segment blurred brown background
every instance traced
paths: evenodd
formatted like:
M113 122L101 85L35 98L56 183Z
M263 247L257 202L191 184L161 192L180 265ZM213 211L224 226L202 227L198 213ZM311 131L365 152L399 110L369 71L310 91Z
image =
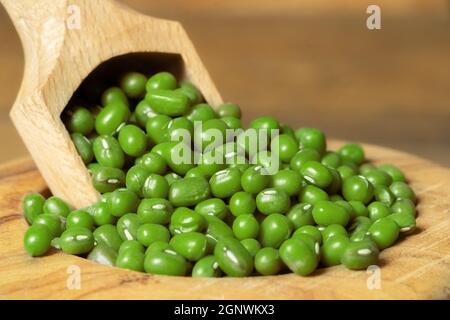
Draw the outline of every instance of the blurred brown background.
M137 10L152 15L181 21L191 37L211 75L225 100L239 103L245 111L244 122L261 114L272 115L293 126L319 126L331 137L378 144L401 149L433 160L450 167L450 2L446 0L347 1L339 0L321 1L279 0L121 0ZM19 87L23 69L23 55L18 36L4 10L0 5L0 147L0 163L27 154L8 117L8 113ZM380 5L382 15L382 30L371 31L366 28L366 9L369 4Z

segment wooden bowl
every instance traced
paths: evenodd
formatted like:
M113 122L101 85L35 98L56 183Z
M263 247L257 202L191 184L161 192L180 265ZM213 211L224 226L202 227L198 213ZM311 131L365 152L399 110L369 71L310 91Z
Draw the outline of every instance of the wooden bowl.
M377 146L365 145L368 158L375 163L391 163L401 167L419 198L416 233L400 240L396 245L383 251L380 256L380 269L365 271L351 271L342 266L320 269L307 278L291 274L263 277L202 279L186 277L154 276L101 265L82 258L54 251L41 258L31 258L25 252L22 245L22 239L27 226L22 214L20 203L24 194L33 191L43 192L47 188L44 181L30 159L20 160L0 167L0 298L53 299L425 299L449 299L450 292L450 170L412 155ZM330 147L337 147L340 143L332 143Z
M99 195L92 185L90 177L60 117L62 112L75 91L89 74L102 63L112 58L132 53L145 53L154 57L154 63L158 64L167 56L178 55L183 65L179 79L188 79L199 88L207 102L215 106L221 104L222 99L187 35L180 23L146 16L131 10L111 0L0 0L9 14L21 38L25 54L25 71L20 91L11 112L11 117L19 133L52 193L64 199L77 208L85 207L96 201Z

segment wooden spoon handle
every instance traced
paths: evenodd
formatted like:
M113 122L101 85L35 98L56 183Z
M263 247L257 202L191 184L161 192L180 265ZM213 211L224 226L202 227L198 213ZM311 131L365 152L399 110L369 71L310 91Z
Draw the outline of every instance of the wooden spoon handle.
M127 17L128 28L137 20L144 19L146 23L154 24L165 23L162 20L142 15L113 0L0 0L13 21L21 40L25 58L25 65L24 80L19 95L29 96L33 90L45 83L62 53L60 49L65 45L69 56L73 57L81 51L86 51L86 47L95 46L100 39L107 43L106 37L112 37L121 32L125 32L123 17Z
M24 78L31 81L23 81L19 94L19 96L29 96L35 87L43 83L51 71L53 64L59 54L58 50L64 39L66 13L67 11L66 0L0 0L8 13L18 33L21 40L24 52L25 61Z
M33 21L40 17L44 15L48 16L52 9L59 7L60 8L66 4L66 0L5 0L0 0L0 3L5 7L7 11L14 23L18 22L20 20Z
M68 11L67 0L23 0L19 1L15 0L0 0L0 3L4 6L16 28L24 44L32 40L39 34L46 32L50 32L54 27L56 23L64 23Z
M111 18L114 19L115 15L119 15L124 12L135 15L144 16L120 3L113 0L8 0L0 0L11 18L21 38L24 43L29 41L36 37L45 37L45 34L51 35L57 29L63 28L66 32L75 29L83 31L83 27L90 29L90 25L101 25L99 31L104 31L106 26L110 31L120 27L120 25L111 24ZM145 16L147 23L150 20L164 20Z

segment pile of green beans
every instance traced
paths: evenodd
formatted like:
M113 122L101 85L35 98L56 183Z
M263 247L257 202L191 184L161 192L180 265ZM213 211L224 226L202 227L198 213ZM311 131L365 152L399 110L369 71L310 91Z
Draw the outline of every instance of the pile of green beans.
M154 274L201 277L272 275L290 272L304 276L311 274L318 268L342 264L351 269L364 269L377 263L380 251L393 245L400 238L415 231L416 197L399 168L389 164L376 166L366 161L364 151L359 144L347 144L335 151L327 150L325 133L315 128L301 128L297 131L271 117L264 116L251 121L249 129L277 129L280 133L267 139L277 142L277 150L258 150L252 154L248 145L239 143L234 136L208 152L206 146L213 138L206 129L213 128L224 134L227 129L242 129L240 107L229 102L215 108L205 103L199 90L190 82L180 82L169 72L162 72L149 76L131 71L118 80L118 86L107 89L96 104L90 101L68 106L62 117L76 149L92 176L92 183L102 196L98 202L82 210L72 210L66 202L54 196L47 199L37 193L27 194L23 200L24 215L30 226L24 236L24 247L30 256L43 256L53 247L69 254L79 255L101 264ZM177 137L183 130L193 134L201 143L189 145L189 151L201 157L199 163L179 163L173 160ZM270 153L278 155L280 168L269 175L262 172L269 167ZM216 163L209 157L215 152L231 161ZM194 130L195 123L203 124L199 133ZM226 153L238 149L244 152ZM239 154L242 161L235 161Z

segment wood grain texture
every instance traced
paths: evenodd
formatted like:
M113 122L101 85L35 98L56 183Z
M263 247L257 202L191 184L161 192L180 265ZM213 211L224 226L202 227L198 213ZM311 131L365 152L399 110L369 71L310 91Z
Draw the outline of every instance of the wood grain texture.
M22 236L27 226L20 209L20 201L24 194L31 191L46 192L46 185L29 158L0 166L0 298L5 299L162 299L450 299L450 171L433 163L409 154L371 145L365 145L368 158L376 163L394 163L404 171L419 199L417 225L418 231L381 253L381 289L369 290L367 286L368 274L364 271L350 271L341 266L319 270L309 277L302 277L289 274L271 277L200 279L148 275L100 265L81 258L54 251L42 258L29 258L22 248ZM81 289L69 290L67 286L67 268L72 265L79 266L81 273ZM340 143L334 142L331 147L337 147Z
M184 64L182 79L188 79L198 87L207 101L214 105L220 104L222 100L182 26L177 22L145 16L111 0L44 0L40 1L28 0L19 1L11 0L1 0L12 19L21 38L25 54L25 71L20 91L10 114L17 130L52 192L65 199L76 208L84 207L94 202L99 195L92 185L90 177L70 138L61 120L60 115L75 91L94 68L113 57L139 52L180 55ZM70 18L79 20L80 28L71 27ZM77 8L80 17L74 17L68 6Z

